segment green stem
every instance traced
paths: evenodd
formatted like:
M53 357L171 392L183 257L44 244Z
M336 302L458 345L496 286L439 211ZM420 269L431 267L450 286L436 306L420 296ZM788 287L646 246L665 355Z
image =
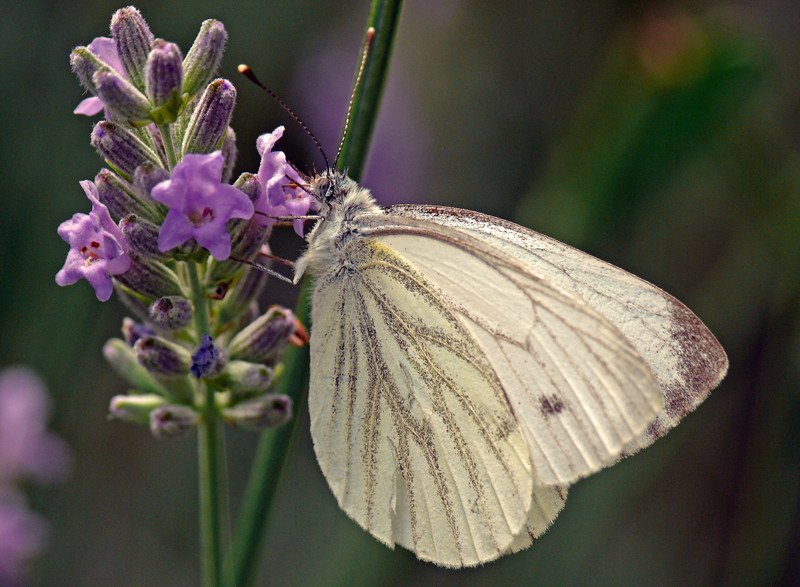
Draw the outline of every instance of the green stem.
M388 1L374 0L371 7L368 26L375 28L375 34L364 69L362 80L353 100L350 123L347 135L343 138L342 149L336 165L339 170L346 170L349 176L356 180L360 178L366 159L372 132L378 112L382 91L385 83L392 46L402 4L401 0Z
M276 493L281 471L285 469L287 458L299 429L297 413L305 408L308 377L309 355L307 348L289 347L284 362L286 369L275 391L293 397L295 416L290 424L276 430L265 432L261 439L247 485L240 516L234 534L231 558L233 585L242 587L251 583L264 532ZM398 0L373 0L368 26L376 29L360 86L354 98L348 135L344 138L342 151L337 162L337 169L347 169L351 178L358 179L363 168L385 78L392 44L402 2ZM307 325L310 315L309 302L311 287L306 279L296 312L298 318Z
M167 159L168 168L170 169L174 168L177 162L177 157L170 126L166 123L161 125L156 125L161 135L164 146Z
M203 586L208 587L217 587L222 585L222 561L220 507L221 501L220 481L222 468L221 435L220 423L214 409L214 392L211 387L204 385L204 402L202 418L198 431L198 458L200 513L200 533Z
M222 431L215 405L214 389L206 383L200 382L200 389L202 394L201 415L198 431L199 517L203 586L208 587L219 587L222 583L222 527L221 520L222 486L224 467L224 454L222 450ZM208 304L195 263L187 263L187 271L191 287L194 309L194 317L198 340L205 334L209 334Z

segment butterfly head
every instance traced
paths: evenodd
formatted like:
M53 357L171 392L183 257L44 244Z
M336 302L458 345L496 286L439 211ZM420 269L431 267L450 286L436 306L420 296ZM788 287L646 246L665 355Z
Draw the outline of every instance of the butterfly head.
M310 191L316 201L319 214L324 218L332 220L334 216L341 215L346 218L366 212L375 212L377 207L368 190L358 184L344 173L334 169L330 168L311 179Z

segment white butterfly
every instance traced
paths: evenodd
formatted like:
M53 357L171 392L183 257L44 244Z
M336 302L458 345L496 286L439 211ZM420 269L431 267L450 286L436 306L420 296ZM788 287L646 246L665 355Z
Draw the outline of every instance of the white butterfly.
M401 544L422 559L450 567L473 566L526 547L547 529L564 505L566 486L650 444L696 407L723 378L728 367L725 352L705 325L680 302L653 285L596 258L510 222L469 211L433 206L395 206L381 210L367 190L337 171L327 171L310 184L322 216L308 236L308 250L297 262L295 282L307 269L316 279L312 302L310 407L312 437L319 464L342 509L385 545Z

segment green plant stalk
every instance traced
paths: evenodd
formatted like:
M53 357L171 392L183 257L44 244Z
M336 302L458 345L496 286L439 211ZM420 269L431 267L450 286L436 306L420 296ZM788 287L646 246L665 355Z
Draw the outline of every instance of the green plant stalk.
M257 559L281 473L284 469L298 430L298 414L305 409L308 380L309 356L308 348L289 347L284 362L286 369L275 391L290 396L294 406L294 417L290 423L279 429L265 432L260 441L246 489L240 516L234 533L231 556L231 569L232 585L242 587L251 583L256 567ZM336 163L338 169L347 171L351 178L358 180L363 169L385 79L402 2L398 0L373 0L368 25L376 30L365 66L361 84L354 97L349 127L342 143L342 149ZM305 324L309 323L311 285L306 279L296 310L297 317Z
M214 389L201 381L200 388L202 396L201 416L198 428L198 449L199 517L202 573L202 584L206 587L217 587L222 585L222 538L221 531L222 475L225 470L224 456L221 439L222 432L218 415L215 408ZM198 340L209 331L208 305L195 263L188 263L188 274L193 298L194 316Z

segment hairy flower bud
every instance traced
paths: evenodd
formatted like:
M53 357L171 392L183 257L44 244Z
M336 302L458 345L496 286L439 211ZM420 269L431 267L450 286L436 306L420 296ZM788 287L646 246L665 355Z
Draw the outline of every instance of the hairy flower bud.
M210 19L204 21L198 34L183 63L184 75L183 91L190 99L202 90L213 78L221 61L227 39L227 33L223 24L216 20Z
M232 396L232 403L236 403L242 400L265 392L273 382L274 375L273 370L262 364L243 361L230 361L223 370L214 380L214 384L231 392Z
M112 166L128 177L132 177L136 168L146 162L153 164L158 164L158 156L135 135L120 125L114 122L102 121L94 127L91 137L91 144L106 161Z
M156 326L164 330L180 330L189 325L193 317L193 310L192 303L184 297L178 296L165 296L152 303L150 307L150 316Z
M121 420L144 425L150 425L150 413L157 408L164 406L166 402L164 398L158 395L152 394L148 394L134 395L115 395L111 400L109 408L109 418Z
M290 310L277 306L273 306L264 314L237 334L231 341L229 346L230 358L268 364L274 363L289 339L295 331L295 316Z
M192 357L188 350L182 346L157 336L151 336L140 339L135 343L134 348L139 363L152 373L162 377L178 377L188 375L192 362Z
M133 185L142 193L149 197L153 187L162 181L169 179L169 172L163 168L150 162L146 162L135 169L133 177ZM159 203L152 201L154 206L161 211L163 207Z
M158 438L167 438L179 436L191 430L196 427L199 421L199 416L196 411L186 406L169 404L156 408L150 412L150 425L152 434Z
M110 67L101 67L93 76L92 80L98 96L109 110L114 113L114 118L128 121L137 126L141 126L150 122L149 117L151 106L146 96L121 75Z
M135 388L145 392L162 396L167 395L166 389L139 363L136 352L123 340L115 338L106 342L103 348L103 354L106 360L114 370Z
M140 258L135 258L132 263L130 268L125 274L113 276L115 280L122 286L141 296L148 298L148 303L154 300L167 295L182 295L182 290L179 278L172 270L157 262L150 263Z
M144 68L154 39L153 35L138 9L131 6L117 11L113 16L111 22L111 31L122 65L130 80L138 88L144 90Z
M134 321L130 318L127 317L123 319L121 331L125 341L130 347L133 347L137 340L150 336L154 336L158 333L152 328L145 324Z
M223 79L217 79L208 85L195 108L183 138L182 153L196 153L201 154L210 153L220 148L226 136L236 100L236 90L232 83Z
M122 219L119 225L122 232L132 252L145 259L165 260L169 258L158 250L158 240L159 226L149 221L134 214L129 214Z
M85 46L78 46L70 53L70 64L74 72L83 86L94 94L98 94L94 81L94 74L98 72L101 68L106 68L110 66L102 60Z
M225 324L244 314L258 298L267 283L269 274L256 267L246 266L243 273L238 279L232 289L228 291L219 307L218 318L221 324ZM262 252L253 259L254 263L269 269L272 261L265 255L269 253L269 247L265 244L262 248ZM241 323L247 325L259 316L258 312L249 320Z
M251 430L256 430L283 425L292 418L292 400L288 396L276 394L266 394L239 403L231 407L222 410L223 417L230 423Z
M146 64L145 73L145 87L147 95L154 109L150 111L149 117L158 124L167 124L175 121L179 113L182 103L181 91L183 80L182 57L178 46L158 38L154 43Z
M223 168L222 181L224 183L229 183L232 177L237 154L236 137L234 130L230 127L228 127L224 141L221 148L225 163Z
M144 198L136 187L109 170L103 169L96 176L94 182L98 192L98 198L108 209L112 217L117 221L129 214L135 214L151 220L155 219L157 215L156 208L156 203L148 198Z

